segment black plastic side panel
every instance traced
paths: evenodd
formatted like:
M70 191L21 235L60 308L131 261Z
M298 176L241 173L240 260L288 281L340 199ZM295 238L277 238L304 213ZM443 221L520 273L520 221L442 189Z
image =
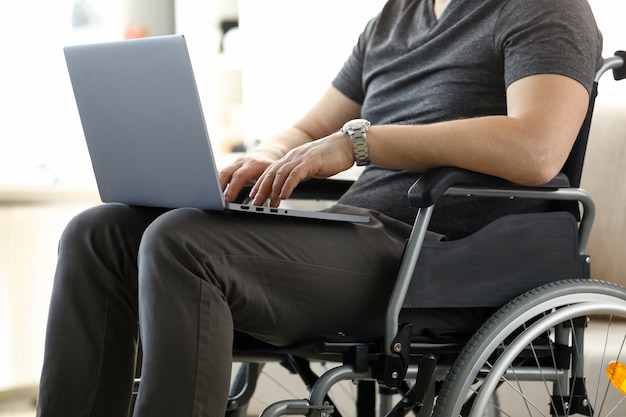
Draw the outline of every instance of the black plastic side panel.
M425 242L418 261L417 269L405 300L405 308L463 307L499 307L524 292L540 285L557 280L576 278L590 278L588 257L579 255L577 227L572 214L564 212L520 214L503 217L475 234L463 239L447 242Z

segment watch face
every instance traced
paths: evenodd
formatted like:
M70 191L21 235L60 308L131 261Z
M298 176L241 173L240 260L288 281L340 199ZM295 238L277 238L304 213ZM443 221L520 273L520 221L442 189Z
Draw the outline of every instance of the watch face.
M355 120L348 121L344 126L342 130L355 130L366 129L370 126L370 122L364 119L353 119Z

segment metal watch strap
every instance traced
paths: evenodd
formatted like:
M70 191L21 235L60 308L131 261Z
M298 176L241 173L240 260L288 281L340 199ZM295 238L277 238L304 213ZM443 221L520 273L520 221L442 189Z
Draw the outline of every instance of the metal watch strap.
M349 135L352 141L355 160L358 167L359 166L370 165L371 161L369 155L369 150L366 139L366 129L360 129L358 130L349 132Z
M371 163L369 153L369 146L368 148L366 133L370 126L370 122L364 119L355 119L345 123L341 130L342 132L347 133L352 143L353 147L354 158L357 166L369 165Z

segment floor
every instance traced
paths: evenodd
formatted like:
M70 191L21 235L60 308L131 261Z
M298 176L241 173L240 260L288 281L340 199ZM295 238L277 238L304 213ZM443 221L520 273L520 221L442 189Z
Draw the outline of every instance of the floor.
M18 401L8 404L0 405L0 417L32 417L35 415L34 406L31 402Z
M27 387L20 387L9 390L0 391L0 417L33 417L35 414L34 408L37 391L35 386L31 386Z

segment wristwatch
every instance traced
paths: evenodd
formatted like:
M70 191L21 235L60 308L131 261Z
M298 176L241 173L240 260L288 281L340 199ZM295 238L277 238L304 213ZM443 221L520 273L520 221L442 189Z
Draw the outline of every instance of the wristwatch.
M356 119L348 121L341 129L341 132L348 134L352 142L355 161L358 166L369 165L370 161L369 151L366 134L371 124L370 122L364 119Z

